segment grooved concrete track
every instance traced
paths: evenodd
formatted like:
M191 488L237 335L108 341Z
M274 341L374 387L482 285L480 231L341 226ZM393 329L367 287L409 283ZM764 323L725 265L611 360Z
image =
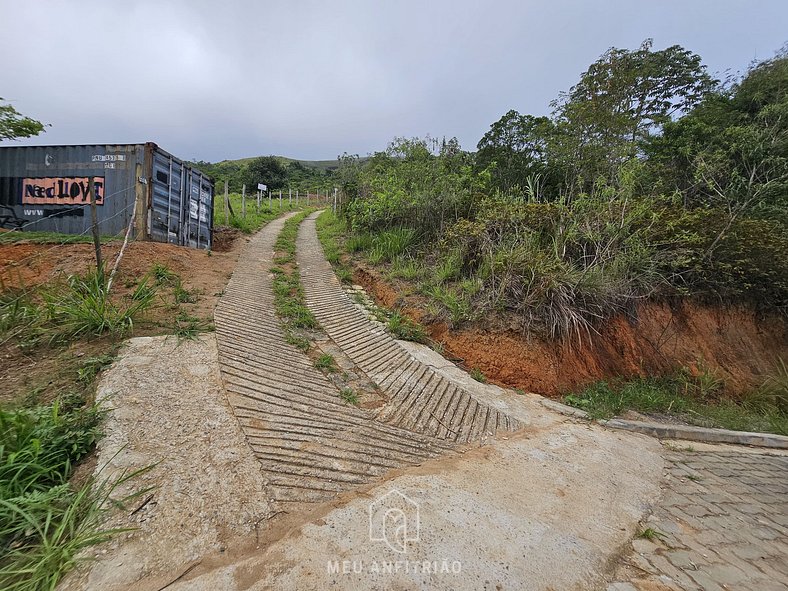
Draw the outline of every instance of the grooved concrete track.
M417 360L402 348L388 333L372 324L365 315L346 295L324 255L316 233L315 219L320 211L305 219L299 230L297 242L297 257L307 303L328 335L363 372L379 386L390 399L377 416L380 420L411 430L456 442L469 442L487 435L494 435L498 430L513 431L522 427L517 420L477 399L467 390L449 381L432 367Z
M251 240L240 257L237 266L215 311L215 320L221 373L231 406L255 455L265 470L272 499L284 502L321 502L403 465L415 464L449 449L447 443L374 421L372 413L347 404L340 399L336 388L315 368L308 357L287 342L275 312L270 270L276 237L284 225L285 217L270 223Z

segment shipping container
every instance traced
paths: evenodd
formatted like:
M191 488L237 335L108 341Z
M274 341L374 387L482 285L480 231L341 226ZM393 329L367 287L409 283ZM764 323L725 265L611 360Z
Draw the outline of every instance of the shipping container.
M48 231L72 234L91 234L91 219L89 178L93 178L96 198L100 234L105 235L121 235L131 223L135 238L210 250L212 237L214 185L212 179L195 168L161 149L153 142L142 144L0 147L0 227L25 231Z

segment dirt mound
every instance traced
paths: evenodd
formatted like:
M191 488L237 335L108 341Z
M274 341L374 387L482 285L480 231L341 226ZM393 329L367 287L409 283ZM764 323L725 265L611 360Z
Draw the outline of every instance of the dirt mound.
M241 231L236 228L230 227L215 227L212 232L212 249L216 252L226 252L232 250L233 245L238 237L242 235Z
M408 316L423 323L434 340L444 344L445 353L462 361L466 367L479 369L492 381L498 384L554 397L600 379L641 376L665 373L684 366L695 372L706 368L725 381L726 394L735 395L757 386L772 371L777 357L788 358L788 324L779 315L761 315L744 307L723 308L688 302L675 305L651 302L640 305L634 320L622 316L611 319L595 333L578 343L577 339L560 341L528 337L517 331L476 327L451 329L443 322L427 322L418 297L408 296L388 283L372 269L358 269L353 277L385 307L397 306Z

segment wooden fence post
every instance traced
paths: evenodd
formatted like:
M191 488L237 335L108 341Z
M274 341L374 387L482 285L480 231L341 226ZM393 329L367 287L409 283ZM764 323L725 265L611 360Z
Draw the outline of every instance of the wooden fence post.
M242 186L242 217L245 218L246 216L246 209L245 200L246 186L244 183Z
M103 264L99 231L98 226L98 218L96 198L96 194L94 184L94 177L90 176L88 179L88 190L90 202L91 214L92 230L95 252L97 271L103 278Z
M229 203L228 186L228 182L229 181L225 180L224 185L224 205L225 221L225 225L229 225Z

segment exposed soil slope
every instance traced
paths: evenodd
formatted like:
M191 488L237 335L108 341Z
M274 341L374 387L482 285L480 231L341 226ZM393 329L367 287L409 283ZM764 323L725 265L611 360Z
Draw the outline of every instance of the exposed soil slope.
M726 392L733 396L755 386L771 371L777 357L788 358L788 325L783 318L775 315L764 316L743 307L723 308L687 302L674 305L650 302L640 305L635 320L624 317L615 317L581 342L574 340L557 341L526 337L521 332L502 328L493 329L475 326L452 329L443 322L429 322L416 296L403 296L404 289L387 281L374 269L357 266L353 277L384 306L401 308L405 314L423 323L434 340L443 344L446 352L462 361L467 368L479 368L492 382L549 396L556 396L600 379L664 373L683 366L695 371L705 367L724 380Z

